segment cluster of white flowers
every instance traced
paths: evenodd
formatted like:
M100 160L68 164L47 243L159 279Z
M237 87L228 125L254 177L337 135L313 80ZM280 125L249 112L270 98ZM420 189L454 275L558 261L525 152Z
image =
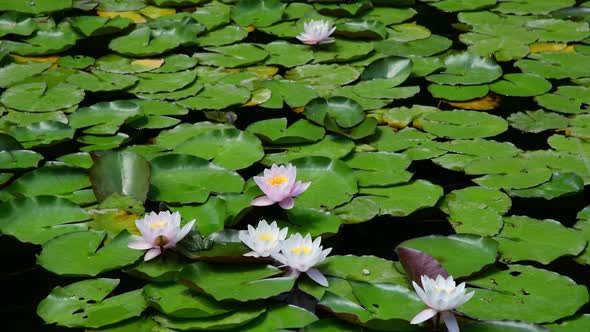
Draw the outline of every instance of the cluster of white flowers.
M252 251L244 255L255 257L271 257L289 268L288 275L295 277L302 273L306 274L313 280L319 284L326 287L328 286L328 282L321 272L314 267L328 256L332 248L324 249L321 245L321 236L312 241L311 235L308 234L304 237L298 233L292 235L286 240L288 228L281 229L277 226L276 221L269 224L264 220L260 220L256 229L249 224L248 231L240 232L239 237L242 242L249 247Z
M302 273L307 274L311 279L324 287L328 287L328 280L315 266L327 257L333 248L322 249L320 236L313 240L310 234L303 236L297 233L287 238L288 228L279 228L275 220L269 225L266 220L260 220L256 228L248 224L248 229L239 232L239 239L252 250L244 255L259 258L271 258L282 264L281 267L288 267L287 275L296 278ZM439 275L434 280L423 274L419 284L413 281L413 286L420 299L429 307L412 318L411 324L419 324L440 314L450 332L459 332L458 324L453 311L472 298L474 292L466 293L464 282L457 286L451 275L446 279ZM141 236L134 235L133 240L128 246L133 249L148 250L144 258L147 261L157 256L167 249L174 250L177 243L185 237L194 226L195 220L191 221L181 228L181 218L179 213L164 211L157 214L153 212L135 222ZM296 168L290 164L281 167L273 164L270 169L265 169L263 176L253 178L265 195L254 199L251 204L257 206L265 206L277 203L285 210L294 207L294 198L309 188L311 182L296 181Z

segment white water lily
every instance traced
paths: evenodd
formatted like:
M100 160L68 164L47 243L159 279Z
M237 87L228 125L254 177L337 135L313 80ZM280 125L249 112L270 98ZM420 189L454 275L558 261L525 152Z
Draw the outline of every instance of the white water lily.
M140 250L148 250L144 257L145 262L161 254L163 250L170 249L175 250L176 244L186 236L194 226L195 220L188 222L184 227L180 228L181 218L179 212L171 213L167 211L157 213L153 212L146 214L144 218L138 219L135 223L142 236L133 235L133 241L128 244L128 248Z
M440 313L449 331L450 332L459 332L458 324L454 315L451 311L461 306L472 298L475 292L466 293L464 282L457 286L451 275L446 279L439 275L436 279L432 279L425 275L421 276L422 288L415 282L412 282L414 289L423 302L429 307L421 312L412 319L411 324L419 324L431 318Z
M316 238L313 242L310 233L303 237L298 233L291 236L286 240L280 242L280 252L272 255L273 258L291 268L290 275L296 277L301 273L305 273L313 280L324 287L328 287L328 282L321 272L313 267L325 259L333 248L324 249L321 245L321 237Z
M263 176L254 176L254 181L264 193L265 195L255 199L250 203L255 206L266 206L278 203L281 208L286 209L291 209L295 203L293 198L300 195L310 187L311 182L306 182L296 181L296 167L290 164L283 166L278 166L274 163L270 169L265 169Z
M304 32L295 37L305 44L310 45L322 44L326 44L334 42L334 39L329 37L336 29L336 27L332 27L332 25L329 21L319 20L313 20L308 22L304 23Z
M260 220L256 228L248 224L248 230L239 232L239 239L252 250L251 252L244 254L244 256L261 257L268 257L272 254L278 252L280 249L279 243L287 237L288 228L280 229L277 225L276 221L274 221L269 225L266 220Z

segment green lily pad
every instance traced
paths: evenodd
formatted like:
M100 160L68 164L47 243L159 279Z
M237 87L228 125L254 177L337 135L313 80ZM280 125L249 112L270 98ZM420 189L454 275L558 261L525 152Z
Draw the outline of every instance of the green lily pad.
M92 73L89 73L81 71L68 77L67 82L87 91L95 92L104 91L120 91L131 87L137 83L138 78L134 76L104 72L96 70L92 70Z
M581 315L577 315L572 318L566 319L558 323L550 324L544 325L549 328L555 332L569 332L578 331L590 328L590 315L586 314Z
M8 11L0 15L0 37L3 37L8 34L27 36L33 33L36 29L36 25L32 17L28 15L21 12L12 12ZM6 6L6 4L0 4L0 9L2 6Z
M365 116L359 104L352 100L344 97L332 97L328 99L319 98L311 101L306 105L303 114L305 116L310 120L320 125L324 125L325 121L332 120L339 126L345 128L350 128L359 124L364 120Z
M196 96L177 101L179 105L192 109L203 110L207 109L212 110L218 110L233 106L242 104L246 102L250 99L250 94L249 90L243 87L230 84L220 84L216 85L205 85L204 89L199 92Z
M206 160L195 156L176 154L171 154L157 157L151 161L151 179L149 195L150 200L159 201L187 203L204 203L211 192L228 193L236 193L241 192L244 185L244 180L236 173L215 164L210 163Z
M361 223L372 219L379 214L379 205L373 201L369 198L363 197L355 197L350 202L332 210L345 224L350 224Z
M82 222L90 219L90 216L82 209L72 202L65 199L49 196L41 196L37 197L21 197L1 204L0 215L0 230L4 234L14 236L22 242L27 242L37 244L41 244L54 237L68 233L86 230L88 226Z
M401 243L398 247L407 247L419 250L434 257L450 274L456 278L469 276L481 270L486 266L494 263L498 254L498 244L493 240L488 237L483 237L467 234L460 234L446 237L433 235L409 240Z
M346 62L362 58L373 51L373 44L368 42L364 42L341 39L336 39L335 42L326 45L323 48L314 50L314 63Z
M406 182L410 180L412 173L405 170L411 164L411 159L406 155L387 152L355 152L344 160L354 171L360 187L384 187Z
M537 96L535 99L539 105L548 109L563 113L571 114L588 113L588 105L590 102L590 88L579 86L560 86L554 93Z
M277 0L241 0L232 8L231 15L232 20L242 26L266 27L280 20L282 17L286 5Z
M229 169L234 170L245 168L262 159L264 155L261 142L257 137L250 133L231 128L233 129L221 129L208 131L195 136L176 147L173 152L193 155L210 160L214 163Z
M24 126L14 128L8 132L13 136L26 148L49 146L73 139L74 134L74 130L67 125L59 121L48 120L46 121L37 122Z
M489 91L489 85L460 86L431 84L428 86L428 90L432 95L433 97L438 98L454 101L465 101L483 97L487 95Z
M456 232L461 233L472 234L484 236L491 236L499 233L503 225L502 215L508 211L511 205L511 201L509 197L500 191L493 189L478 187L470 187L463 189L454 191L445 196L445 198L441 204L441 208L445 213L449 214L449 221Z
M232 307L215 301L203 294L198 293L183 285L179 284L149 284L144 289L144 295L149 304L168 316L179 318L194 318L209 317L224 314L232 311Z
M301 328L317 320L317 316L311 312L298 306L292 305L279 305L270 307L265 314L248 324L240 327L240 330L245 332L252 331L257 331L277 329L294 329Z
M379 207L379 215L389 215L397 217L407 216L416 211L423 208L433 207L439 199L443 195L442 188L427 181L423 180L419 180L409 183L388 187L361 188L359 193L367 195L367 198L376 203Z
M5 170L24 169L36 167L41 160L43 160L43 156L36 152L28 150L11 150L9 151L5 150L0 152L0 169Z
M342 224L342 220L332 213L316 209L297 206L287 211L288 221L278 221L279 227L288 227L290 234L298 233L303 234L310 234L313 238L324 234L337 234L340 226Z
M513 216L504 219L504 227L499 235L494 238L498 243L502 261L508 263L522 261L536 261L544 264L548 264L552 261L560 257L567 255L576 256L584 250L587 242L582 233L576 230L570 229L563 226L557 221L548 219L544 220L539 220L523 216Z
M550 180L538 186L526 189L512 190L509 191L510 195L521 197L535 197L544 198L548 200L557 198L562 196L575 194L583 191L584 187L584 179L575 173L554 172Z
M197 262L187 266L183 271L180 277L180 280L191 287L193 286L197 287L217 300L233 299L239 301L245 301L266 298L288 291L293 287L295 279L287 277L278 277L277 275L281 274L281 270L275 267L268 265L220 265L201 262Z
M501 0L494 10L503 13L507 13L520 15L537 14L547 14L555 10L571 6L575 4L575 0L517 0L519 1L511 0Z
M316 143L303 145L284 146L285 151L277 153L268 153L261 162L266 165L270 165L274 163L279 164L287 163L298 158L313 156L319 156L334 159L338 159L343 157L350 153L355 147L353 141L345 137L334 135L326 135L322 140Z
M224 223L226 215L226 206L225 201L215 196L211 196L204 204L196 206L185 205L177 209L173 208L174 211L178 210L186 220L196 220L196 227L201 235L206 237L216 232L224 229Z
M147 306L140 289L107 298L108 294L112 292L119 283L119 279L112 279L100 278L80 281L64 287L58 287L53 290L50 295L37 306L37 314L48 323L57 323L62 326L75 327L97 328L125 320L140 315Z
M465 170L466 174L488 174L473 181L480 185L489 188L496 188L521 189L530 188L550 180L552 173L544 163L535 163L521 159L507 158L486 159L474 161L466 166Z
M195 53L194 57L199 58L200 63L206 65L222 67L237 67L251 65L262 61L269 55L266 51L256 45L243 43L241 44L226 46L207 48L206 47L207 53Z
M296 45L282 41L275 41L264 45L264 49L269 53L269 56L265 63L271 65L279 65L290 68L305 64L309 62L314 58L313 53L308 46L300 45Z
M361 75L358 71L352 67L346 66L340 66L332 64L333 65L307 65L299 66L286 72L284 78L313 86L339 86L347 84L356 80Z
M230 23L230 13L232 7L221 2L213 1L208 3L203 6L198 7L196 11L191 15L195 20L207 28L207 30L211 30L218 27Z
M114 54L110 54L99 58L96 61L96 69L107 72L121 74L130 74L153 71L161 67L162 65L161 61L150 62L138 60L133 59Z
M53 65L51 62L28 62L24 64L11 63L7 65L0 67L0 87L5 88L12 86L26 79L35 75L43 72Z
M475 289L475 295L471 300L464 304L461 311L470 316L483 320L522 320L537 323L553 322L559 319L567 317L577 312L588 300L588 291L584 286L578 285L569 278L550 271L528 266L518 265L509 265L509 269L501 271L496 269L489 270L476 278L470 279L468 283L481 288ZM549 283L553 287L546 287Z
M469 53L459 53L447 56L444 61L444 71L438 74L434 74L427 77L428 80L439 84L462 85L474 85L492 82L502 75L502 70L500 66L496 64L493 60Z
M147 5L145 0L131 0L127 1L113 0L101 0L99 5L96 9L103 11L108 11L119 12L140 10L146 7ZM155 0L158 1L160 0Z
M466 325L462 326L462 330L468 332L474 332L478 331L483 332L548 332L550 331L541 326L524 322L514 321L488 321L484 322L479 322Z
M432 34L429 38L422 39L404 42L400 42L388 40L382 41L374 42L374 47L376 51L385 55L393 55L405 57L406 56L421 56L421 57L434 55L443 52L451 47L452 43L451 40L436 34Z
M13 193L19 193L28 196L55 195L64 195L85 188L90 187L90 182L86 171L82 169L60 166L46 166L27 173L20 177L9 186L8 190Z
M0 101L6 106L20 111L33 112L51 112L72 107L81 102L84 98L84 92L75 86L65 83L61 83L53 87L49 87L46 83L32 83L14 86L8 89L1 94Z
M244 39L248 36L248 30L242 26L234 25L227 25L225 26L205 33L199 37L198 41L200 45L205 46L221 46L235 43Z
M109 48L116 52L124 55L136 57L158 55L170 51L182 46L194 44L197 42L197 35L203 31L205 28L189 16L184 16L177 19L168 19L165 15L163 19L153 21L145 25L139 27L127 35L115 38L109 43Z
M538 75L539 76L550 79L579 78L588 76L589 64L590 56L575 52L543 52L529 55L528 59L520 59L514 64L524 72ZM577 64L577 66L569 66L573 63Z
M188 319L173 319L166 316L156 316L155 319L161 326L172 328L176 330L203 330L208 331L208 330L237 328L257 318L265 312L265 308L251 307L235 311L215 317L211 317Z
M246 128L246 131L253 133L263 141L273 144L309 143L318 141L324 137L326 131L321 127L316 125L302 118L289 126L288 124L287 118L278 118L272 119L264 120L253 123Z
M538 133L546 130L564 128L568 127L568 119L562 115L546 112L542 110L535 111L530 111L515 113L511 114L508 120L511 126L520 130L527 132Z
M95 276L103 272L119 268L133 263L143 256L143 251L127 248L131 238L129 233L123 232L107 243L104 244L100 249L98 248L105 239L106 232L86 231L84 232L75 232L59 236L44 243L42 252L37 258L37 262L46 269L59 275L75 276Z
M379 21L369 20L363 20L353 19L336 25L337 30L337 34L343 35L350 38L369 39L381 40L386 39L387 35L386 28L385 24Z
M26 56L33 56L55 54L69 49L75 45L78 39L78 36L69 23L61 23L58 27L51 29L38 30L30 37L26 38L19 42L10 40L3 41L3 48L12 52L15 53Z
M132 25L133 21L132 19L119 16L112 18L97 16L78 16L72 18L70 22L72 26L83 34L88 37L93 36L99 36L117 33L126 29Z
M431 5L441 10L449 12L454 12L467 11L478 10L492 6L496 4L497 0L444 0L440 1L436 1Z
M146 160L138 154L131 152L111 152L97 159L90 169L90 177L95 195L99 201L103 201L110 196L115 193L126 196L131 196L141 202L145 202L148 191L148 187L150 182L150 166Z
M454 111L435 112L429 113L419 121L421 127L426 131L440 137L446 137L458 139L471 138L479 138L496 136L502 133L508 129L508 123L503 119L497 116L481 112L460 110L452 110Z
M353 281L365 282L373 284L376 283L389 283L398 285L409 286L405 275L399 272L394 265L394 262L373 256L359 256L348 255L344 256L331 256L327 258L316 267L325 275Z
M187 70L173 73L141 73L137 74L139 81L137 85L130 90L133 93L146 93L173 92L186 87L194 81L197 75L194 71Z
M341 204L349 202L358 191L357 181L353 171L343 162L339 160L334 160L324 157L305 157L291 161L297 168L297 179L303 181L311 181L312 183L308 190L296 199L296 205L301 207L318 208L333 208Z

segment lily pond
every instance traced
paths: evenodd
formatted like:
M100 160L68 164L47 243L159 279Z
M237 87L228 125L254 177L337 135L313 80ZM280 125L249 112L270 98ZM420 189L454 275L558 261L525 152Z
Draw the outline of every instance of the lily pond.
M0 276L2 329L8 331L147 332L202 331L264 331L345 332L404 331L497 332L590 331L590 186L590 0L323 0L303 2L274 0L0 0Z

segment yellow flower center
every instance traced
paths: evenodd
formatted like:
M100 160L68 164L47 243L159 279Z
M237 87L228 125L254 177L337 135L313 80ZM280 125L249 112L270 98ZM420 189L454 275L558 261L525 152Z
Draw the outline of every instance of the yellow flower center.
M450 293L451 290L447 288L443 288L435 287L434 290L438 293L443 292Z
M282 175L278 175L273 177L268 180L268 184L273 186L282 184L288 182L288 178L286 176Z
M275 238L272 234L268 233L264 233L259 236L259 240L262 241L267 241L271 242L275 240Z
M166 224L166 222L164 221L157 221L152 223L151 222L150 227L155 229L157 228L161 228L165 226Z
M307 254L309 254L312 250L313 249L309 246L296 246L298 247L294 247L290 250L295 254L298 255L302 253Z

